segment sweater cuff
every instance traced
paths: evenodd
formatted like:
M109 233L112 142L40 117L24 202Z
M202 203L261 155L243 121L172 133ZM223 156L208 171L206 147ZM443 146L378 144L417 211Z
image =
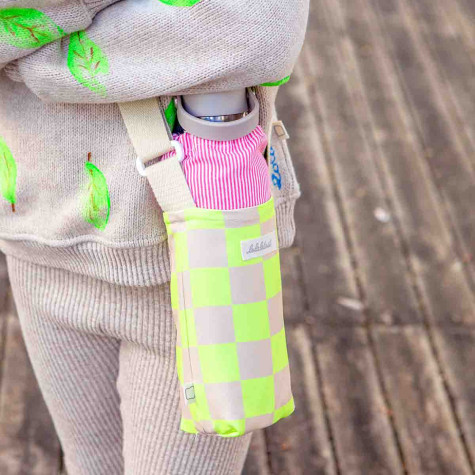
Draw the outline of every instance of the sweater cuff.
M93 17L100 11L104 9L112 4L116 3L120 0L82 0L84 4L92 16Z
M275 207L279 245L280 249L289 247L293 244L295 237L296 231L294 213L295 205L300 193L292 197L289 197L277 204Z

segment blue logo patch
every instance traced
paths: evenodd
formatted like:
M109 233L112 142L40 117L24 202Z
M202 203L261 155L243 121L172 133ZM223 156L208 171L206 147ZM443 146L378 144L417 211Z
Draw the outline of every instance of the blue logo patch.
M273 147L270 147L270 161L272 168L272 181L273 185L277 187L280 190L282 187L282 180L280 170L276 160L275 151Z

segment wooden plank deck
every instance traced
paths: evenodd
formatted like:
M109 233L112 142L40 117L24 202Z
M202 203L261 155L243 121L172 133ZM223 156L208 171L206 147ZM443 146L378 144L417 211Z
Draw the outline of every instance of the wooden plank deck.
M296 210L298 230L295 246L282 253L289 349L297 408L294 416L254 436L244 473L248 475L298 474L435 474L462 475L475 473L475 199L475 3L471 0L311 0L311 13L306 43L292 79L281 91L277 104L292 138L290 145L303 193ZM60 464L60 449L27 360L1 259L0 264L0 474L55 474Z

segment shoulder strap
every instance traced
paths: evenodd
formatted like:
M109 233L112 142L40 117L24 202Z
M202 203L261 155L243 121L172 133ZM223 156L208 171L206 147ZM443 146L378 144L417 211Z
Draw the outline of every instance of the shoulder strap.
M176 153L165 160L156 162L146 167L147 163L157 159L174 148L171 139L171 135L165 121L164 114L157 98L143 100L118 104L131 141L137 154L137 161L138 167L148 179L159 205L164 212L179 211L187 208L196 207L183 173L179 159Z

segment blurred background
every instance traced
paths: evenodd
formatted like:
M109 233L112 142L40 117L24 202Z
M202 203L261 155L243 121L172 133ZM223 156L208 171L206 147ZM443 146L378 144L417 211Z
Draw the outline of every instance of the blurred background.
M293 416L254 436L244 473L248 475L297 474L474 474L475 456L475 151L475 2L471 0L311 0L311 13L306 43L291 80L281 90L277 106L291 136L290 145L303 193L296 210L298 232L294 246L282 253L288 342L297 409ZM60 448L28 362L3 263L0 256L0 475L55 474L61 463Z

